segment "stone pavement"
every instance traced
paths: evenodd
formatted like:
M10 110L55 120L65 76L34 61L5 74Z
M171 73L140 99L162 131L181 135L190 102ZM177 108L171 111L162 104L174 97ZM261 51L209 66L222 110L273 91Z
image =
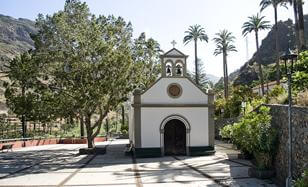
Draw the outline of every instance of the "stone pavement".
M87 146L80 144L52 145L23 148L7 153L0 153L0 186L104 186L117 186L125 187L135 186L139 187L146 186L192 186L249 186L253 187L258 186L275 186L269 181L265 181L251 178L247 175L247 171L251 164L248 160L237 159L238 152L232 149L232 145L217 142L216 147L216 154L211 156L195 157L177 156L171 157L149 158L139 158L135 159L130 156L124 156L124 148L129 140L116 140L100 143L97 145L107 145L107 154L94 156L92 155L78 155L78 149Z

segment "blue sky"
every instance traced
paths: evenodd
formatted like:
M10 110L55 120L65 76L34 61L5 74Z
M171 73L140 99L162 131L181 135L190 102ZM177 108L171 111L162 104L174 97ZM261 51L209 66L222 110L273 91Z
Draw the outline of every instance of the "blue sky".
M134 37L136 37L142 32L146 32L147 37L152 37L160 43L163 50L167 51L172 48L171 41L175 39L177 43L176 47L184 53L188 55L188 69L193 69L194 53L193 44L183 45L184 32L190 25L199 24L204 28L210 39L208 43L199 43L198 52L198 57L202 59L206 73L212 74L218 76L222 76L222 56L214 56L213 53L215 46L212 39L219 30L226 29L232 32L236 38L235 46L239 52L231 53L228 57L229 74L244 64L247 59L246 44L246 40L241 35L241 26L246 21L248 16L255 14L259 11L259 4L260 0L217 0L213 1L207 0L129 0L84 0L88 5L92 13L96 14L120 16L133 24L134 32ZM63 9L65 0L0 0L0 14L8 15L17 18L26 18L34 20L39 13L45 14L52 14L57 11ZM293 19L293 12L291 8L287 9L280 6L278 16L279 20ZM248 57L250 58L255 51L255 44L254 35L248 35ZM270 7L261 13L265 15L267 20L274 22L273 13L273 8ZM264 31L260 33L260 39L264 38L267 32ZM304 13L307 14L308 10L308 6L304 5Z

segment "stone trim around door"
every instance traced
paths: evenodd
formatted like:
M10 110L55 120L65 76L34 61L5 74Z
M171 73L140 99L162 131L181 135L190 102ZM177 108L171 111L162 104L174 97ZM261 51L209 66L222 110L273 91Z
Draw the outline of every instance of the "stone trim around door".
M163 156L165 155L164 146L164 128L167 123L171 120L175 119L180 121L185 125L186 129L186 155L189 156L190 154L189 145L190 147L190 135L191 127L187 119L184 117L178 114L172 114L174 115L167 116L162 122L159 129L160 135L160 142L161 156Z
M134 104L136 104L136 106L134 106L134 138L134 145L136 148L140 148L142 144L141 143L141 109L140 105L141 99L141 95L139 94L134 94Z
M208 127L209 137L208 135L209 139L209 146L214 146L215 136L215 132L214 115L214 107L209 107L208 110ZM214 95L208 95L208 104L213 106L214 104Z

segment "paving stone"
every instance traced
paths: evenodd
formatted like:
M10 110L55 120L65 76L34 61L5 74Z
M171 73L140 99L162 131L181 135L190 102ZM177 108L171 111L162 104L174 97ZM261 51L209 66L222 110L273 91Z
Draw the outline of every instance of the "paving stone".
M129 140L115 140L117 141L99 143L100 146L107 146L107 153L104 155L97 155L92 161L93 155L77 155L79 148L87 145L53 145L33 147L29 147L5 154L0 155L0 177L27 167L32 166L28 169L0 180L0 186L18 185L57 185L61 183L65 186L102 186L123 187L136 186L137 180L147 187L156 186L176 187L187 186L220 186L214 180L222 181L225 184L231 186L275 186L269 181L249 178L247 170L251 165L250 161L234 158L229 161L227 153L232 152L232 145L217 146L215 155L198 157L177 156L176 158L170 156L155 158L140 158L136 159L137 163L133 164L131 156L125 156L123 151ZM140 177L138 180L135 176L139 172Z
M44 173L32 174L26 173L28 174L22 173L17 174L19 175L15 175L8 178L2 179L0 185L3 186L16 185L20 186L27 185L57 185L63 180L71 174L69 173Z
M73 178L68 181L65 185L106 185L121 184L135 184L135 177L133 172L121 172L115 171L117 172L109 172L89 173L77 173Z

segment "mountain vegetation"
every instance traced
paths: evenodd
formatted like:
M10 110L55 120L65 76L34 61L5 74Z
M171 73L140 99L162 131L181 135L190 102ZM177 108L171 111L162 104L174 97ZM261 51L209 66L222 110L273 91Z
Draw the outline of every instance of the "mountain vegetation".
M243 84L247 85L251 85L258 80L257 74L258 70L256 64L257 55L255 53L250 60L249 60L238 70L230 74L229 78L231 83L235 85L239 85ZM279 43L280 55L289 48L294 49L296 40L295 39L295 31L293 30L294 26L291 19L285 21L279 21L278 24L279 39ZM260 61L263 66L267 66L269 67L274 66L275 60L275 44L276 46L275 37L275 33L274 29L272 29L263 40L260 46ZM269 77L269 81L273 81L276 80L276 76L275 72L272 72ZM305 28L308 28L308 15L304 15L305 23ZM305 36L307 42L308 36L308 29L305 29ZM306 45L308 44L306 41Z

